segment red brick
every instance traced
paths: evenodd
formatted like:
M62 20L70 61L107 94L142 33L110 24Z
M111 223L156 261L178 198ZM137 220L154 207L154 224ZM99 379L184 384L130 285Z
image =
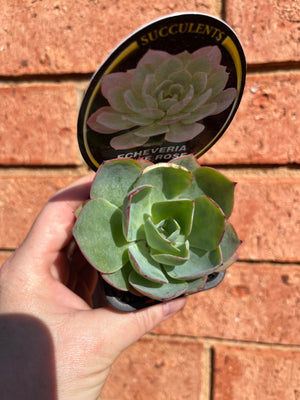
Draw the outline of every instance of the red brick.
M300 393L299 388L300 366L300 353L296 350L252 349L217 345L214 351L213 395L212 400L298 400Z
M202 345L194 342L185 341L149 339L146 338L141 340L127 350L118 360L113 367L100 398L108 400L122 399L123 400L131 400L135 399L142 400L199 400L200 389L201 385Z
M196 337L207 337L258 342L300 345L300 311L299 307L300 299L299 287L300 283L300 270L297 266L266 264L255 265L242 263L236 263L227 270L224 280L218 287L204 292L189 296L187 304L183 311L169 321L165 322L155 329L155 333L173 335L184 335Z
M201 163L226 164L275 164L300 163L300 134L297 113L299 106L296 94L300 89L300 74L287 73L285 74L274 74L248 75L241 104L233 121L224 135L201 159Z
M217 0L213 2L206 0L200 3L195 0L174 1L170 2L158 0L112 1L101 0L97 1L83 0L70 3L62 0L49 0L45 2L25 2L20 0L12 2L2 1L0 24L2 31L2 42L0 54L0 75L7 75L81 73L94 72L112 50L117 45L133 31L152 20L174 12L185 11L195 11L206 12L215 14L219 8Z
M237 178L236 195L235 208L231 220L243 242L240 248L239 253L241 259L252 260L258 260L298 262L300 258L299 243L300 225L300 205L299 201L300 187L300 178L262 177L251 177L247 178Z
M40 210L51 196L58 190L77 178L73 176L64 176L58 174L54 176L47 175L43 176L0 176L0 199L1 203L0 214L0 248L5 249L11 249L19 246L30 228Z
M300 59L298 44L298 35L299 9L295 0L281 0L247 1L242 7L239 0L226 0L226 19L236 32L240 39L245 49L246 56L248 63L253 64L295 61Z
M67 165L79 163L76 127L77 116L76 105L76 94L75 85L50 85L0 88L0 107L4 114L4 122L0 127L0 163L6 165Z

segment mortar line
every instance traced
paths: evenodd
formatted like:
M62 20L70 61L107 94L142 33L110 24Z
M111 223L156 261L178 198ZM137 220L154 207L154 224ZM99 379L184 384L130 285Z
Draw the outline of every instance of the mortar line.
M247 72L250 73L256 74L257 73L263 73L270 72L270 73L279 71L290 72L294 70L294 71L298 71L300 67L300 63L297 61L282 61L284 62L280 62L258 63L251 63L247 64Z
M77 83L83 81L88 81L93 77L94 72L87 73L80 73L50 74L44 73L46 74L33 74L15 75L17 76L11 75L0 75L0 83L21 83L19 84L28 83L41 83L45 84L62 83Z
M10 253L15 251L17 249L13 248L0 248L0 252L5 253L7 253L9 255Z
M80 174L87 174L92 171L84 164L78 165L64 165L60 166L54 165L44 165L40 166L38 165L26 166L22 165L18 166L17 165L11 166L0 166L0 175L7 176L19 176L23 175L28 176L35 174L34 176L41 176L51 174L55 174L60 173L66 176L76 176Z
M45 84L43 85L52 84L65 84L67 83L80 84L90 81L97 68L96 67L94 72L82 73L49 74L45 73L46 74L18 75L17 76L11 75L0 75L0 86L6 87L12 85L26 85ZM256 74L264 75L271 74L298 73L300 69L300 63L296 61L290 61L288 62L281 62L267 63L255 64L257 63L247 64L247 76L258 75Z
M220 16L222 20L226 22L227 17L226 12L226 0L220 0Z
M214 390L215 386L214 381L214 372L215 368L214 363L214 349L212 345L210 348L210 358L211 366L210 383L210 395L209 400L213 400L214 394Z
M199 394L199 400L211 400L211 391L212 387L211 383L212 375L212 368L211 349L211 345L207 343L202 344L204 347L203 352L201 369L202 373L201 377L202 379L201 384L201 388Z
M22 82L43 82L47 83L51 82L55 82L59 83L64 82L78 82L87 80L88 81L91 79L97 69L101 64L100 62L95 68L95 70L90 72L76 72L51 74L45 73L28 74L18 75L0 75L0 83ZM280 71L285 72L299 72L300 66L300 62L296 61L286 61L280 62L253 63L247 63L247 74L266 73L271 72L271 73ZM221 8L225 8L222 5ZM224 13L223 9L221 12Z
M285 261L277 260L279 261L264 259L266 260L260 260L244 259L240 257L236 263L249 264L249 266L252 265L262 265L266 264L271 266L269 267L280 268L284 268L284 267L288 268L293 267L298 268L300 265L300 261ZM227 270L230 271L230 269Z
M272 349L275 350L279 350L283 352L288 351L292 351L296 352L300 351L300 343L299 345L272 343L264 342L246 341L247 340L232 339L214 338L208 337L192 336L176 334L158 334L151 332L147 334L146 333L145 337L150 338L155 338L159 340L163 340L180 341L184 340L190 342L203 344L206 344L213 348L214 346L220 344L231 347L241 347L256 350L268 350Z

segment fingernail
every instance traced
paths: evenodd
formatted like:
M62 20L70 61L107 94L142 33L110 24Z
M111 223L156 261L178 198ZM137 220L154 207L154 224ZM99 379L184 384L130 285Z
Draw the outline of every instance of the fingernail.
M169 318L170 317L175 314L183 308L186 302L186 298L180 298L175 300L174 300L163 303L163 310L165 319Z

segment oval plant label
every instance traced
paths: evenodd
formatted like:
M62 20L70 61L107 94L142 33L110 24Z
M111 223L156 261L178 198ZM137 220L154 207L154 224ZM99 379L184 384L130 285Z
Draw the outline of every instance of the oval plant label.
M222 135L231 121L239 105L244 87L246 71L245 57L240 42L230 27L222 21L209 15L198 13L182 13L170 15L150 23L137 31L120 44L94 74L83 99L78 120L78 141L81 152L86 162L95 171L103 161L116 158L143 158L152 162L164 162L183 155L193 153L198 157L208 150Z

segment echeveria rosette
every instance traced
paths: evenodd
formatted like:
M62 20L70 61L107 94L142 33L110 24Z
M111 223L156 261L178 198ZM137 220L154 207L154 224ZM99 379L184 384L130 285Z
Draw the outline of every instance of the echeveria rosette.
M101 107L89 117L87 123L91 129L102 134L114 134L120 132L121 134L112 138L110 144L116 150L133 148L144 145L150 138L160 135L164 135L164 140L175 143L190 141L202 132L205 127L200 121L209 116L218 114L227 109L234 100L237 93L236 88L226 88L229 75L225 66L221 65L222 54L217 46L208 46L191 53L185 51L176 55L172 55L166 52L157 50L148 50L138 63L136 69L120 72L111 73L104 76L101 85L102 94L107 99L109 106Z
M200 167L194 156L184 156L167 163L153 164L144 160L124 159L116 159L103 162L96 175L91 189L90 200L83 205L73 231L74 236L82 252L86 258L101 274L104 280L122 291L128 291L163 301L198 291L203 287L209 274L225 269L237 259L236 250L241 243L228 219L233 207L234 183L219 172L209 167Z

